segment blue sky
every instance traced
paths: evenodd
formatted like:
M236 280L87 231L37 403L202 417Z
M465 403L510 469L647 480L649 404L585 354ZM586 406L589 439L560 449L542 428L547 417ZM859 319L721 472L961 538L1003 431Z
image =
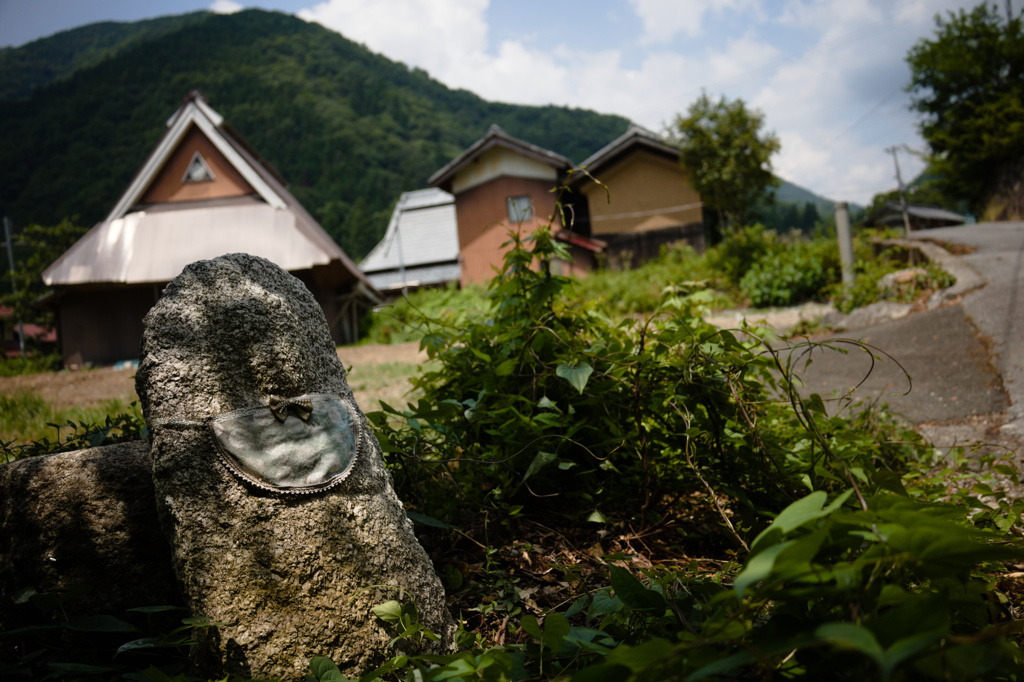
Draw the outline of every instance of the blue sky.
M422 68L446 85L470 90L487 99L523 104L559 104L619 114L659 132L706 90L710 95L742 99L765 114L767 127L779 136L783 148L773 163L778 175L832 199L867 203L873 194L895 188L893 159L884 149L898 144L923 151L904 87L910 76L903 58L916 40L934 35L934 15L975 5L979 0L546 0L262 0L0 0L0 45L17 45L70 28L102 20L128 21L201 9L228 12L251 6L284 11L324 25L391 58ZM905 178L915 175L924 164L910 152L901 152L900 161Z

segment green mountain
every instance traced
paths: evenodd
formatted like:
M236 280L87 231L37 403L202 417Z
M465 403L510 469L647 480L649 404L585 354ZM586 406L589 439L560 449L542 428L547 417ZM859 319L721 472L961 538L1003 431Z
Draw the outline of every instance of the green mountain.
M811 191L780 178L781 185L775 190L775 202L781 204L792 204L801 205L809 203L815 205L818 211L824 214L832 212L835 202L816 194Z
M488 102L467 91L449 89L420 70L387 59L323 27L280 13L251 10L229 15L198 13L129 24L95 24L0 52L0 208L17 226L30 223L53 224L68 216L87 226L104 218L165 130L164 124L190 90L199 89L234 128L289 181L291 191L354 259L363 256L382 236L392 204L402 191L424 187L428 177L497 123L511 134L580 161L626 130L627 119L580 109L524 106Z
M205 18L208 12L197 12L183 15L163 17L131 23L101 22L64 32L57 36L37 40L18 48L0 48L0 101L9 101L27 98L36 89L67 76L80 69L94 65L134 45L175 31Z

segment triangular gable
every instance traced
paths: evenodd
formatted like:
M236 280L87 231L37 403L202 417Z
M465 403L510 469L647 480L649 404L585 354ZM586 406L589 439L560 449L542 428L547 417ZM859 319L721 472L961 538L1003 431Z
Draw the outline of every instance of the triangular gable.
M220 164L225 171L229 169L238 188L235 193L192 198L213 198L254 193L273 208L284 209L287 205L286 199L265 179L265 175L222 130L223 118L207 104L198 92L192 92L174 116L168 121L168 130L144 164L107 218L108 222L122 217L141 204L151 203L148 199L171 201L190 200L182 198L172 199L175 193L169 189L176 184L180 186L183 174L199 145L205 146L208 155L203 155L207 163ZM171 167L177 163L176 176ZM216 190L223 190L224 186L218 186Z
M157 204L227 198L257 194L254 188L203 132L198 126L191 125L177 146L167 157L162 167L155 173L145 192L133 208Z

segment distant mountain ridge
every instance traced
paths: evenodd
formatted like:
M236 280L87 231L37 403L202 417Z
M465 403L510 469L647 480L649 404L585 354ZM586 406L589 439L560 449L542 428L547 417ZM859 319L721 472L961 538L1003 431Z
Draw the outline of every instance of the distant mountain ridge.
M17 224L54 224L68 216L88 227L104 217L165 130L164 124L190 90L200 89L219 113L289 182L291 191L351 256L357 259L369 251L383 234L392 205L401 192L424 187L429 176L497 124L512 135L580 161L623 133L630 123L624 117L565 107L517 105L489 102L468 91L450 89L420 70L388 59L321 26L278 12L248 10L229 15L200 12L124 24L108 22L81 27L0 52L0 204L0 210Z
M100 22L65 31L53 36L36 40L17 48L0 48L0 101L15 101L29 97L34 90L47 86L52 82L69 76L76 71L96 64L135 44L167 34L203 19L209 12L202 11L180 15L163 17L135 22Z
M775 201L781 203L802 204L809 203L814 204L820 212L831 212L836 201L820 196L805 188L787 181L780 178L781 185L775 190Z

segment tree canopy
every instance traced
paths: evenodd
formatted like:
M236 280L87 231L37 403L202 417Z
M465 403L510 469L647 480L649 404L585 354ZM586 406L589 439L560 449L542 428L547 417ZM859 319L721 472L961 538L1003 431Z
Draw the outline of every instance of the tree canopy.
M764 116L760 111L748 109L742 98L730 101L723 97L715 101L705 92L689 108L686 116L677 115L667 134L681 150L681 162L692 175L695 187L701 195L705 206L716 213L720 224L727 227L744 222L770 189L779 184L772 172L771 157L780 150L780 142L773 132L764 130Z
M933 155L932 164L945 195L967 202L974 211L982 212L1005 174L1024 157L1024 38L1020 16L1012 18L1002 16L995 7L983 3L968 11L963 9L936 18L936 35L917 42L906 57L911 73L912 107L922 115L920 130Z

